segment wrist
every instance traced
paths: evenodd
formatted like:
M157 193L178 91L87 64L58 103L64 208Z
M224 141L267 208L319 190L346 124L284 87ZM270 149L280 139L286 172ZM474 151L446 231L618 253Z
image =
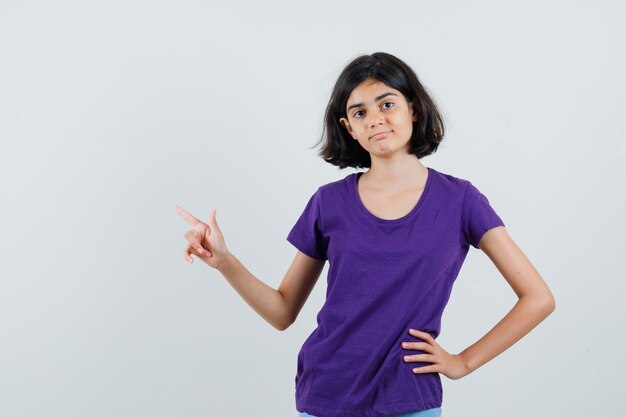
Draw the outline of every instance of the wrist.
M465 374L467 375L473 372L472 366L471 366L469 358L467 356L466 352L462 352L458 354L459 359L460 358L465 370Z
M216 267L217 270L223 274L229 267L232 263L234 258L234 256L229 252L228 251L224 257L224 260L218 265Z

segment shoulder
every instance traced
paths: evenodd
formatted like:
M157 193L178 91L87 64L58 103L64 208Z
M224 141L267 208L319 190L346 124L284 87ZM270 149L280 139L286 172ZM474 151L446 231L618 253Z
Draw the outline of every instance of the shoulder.
M446 197L451 198L455 197L459 198L463 198L466 191L471 182L467 179L429 167L431 173L434 177L432 180L432 186L437 189L437 193Z
M481 204L489 201L482 191L482 186L474 181L448 173L444 173L435 170L438 186L437 184L438 193L443 196L443 199L451 202L453 201L457 201L461 203L462 207L466 208L469 204L470 206L478 202Z
M350 182L354 174L347 174L342 178L318 185L317 188L313 188L308 195L308 201L305 210L314 210L329 213L334 211L337 207L341 208L350 194L349 192L351 186Z
M331 201L335 199L340 196L344 196L350 191L354 177L357 173L350 173L339 179L320 185L315 192L321 200Z

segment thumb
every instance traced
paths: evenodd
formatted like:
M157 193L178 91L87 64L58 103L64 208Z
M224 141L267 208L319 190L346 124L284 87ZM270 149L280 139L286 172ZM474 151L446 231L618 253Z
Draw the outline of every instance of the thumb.
M213 231L219 232L217 233L221 235L221 231L217 223L216 218L216 209L214 208L211 212L208 219L208 223L213 233Z

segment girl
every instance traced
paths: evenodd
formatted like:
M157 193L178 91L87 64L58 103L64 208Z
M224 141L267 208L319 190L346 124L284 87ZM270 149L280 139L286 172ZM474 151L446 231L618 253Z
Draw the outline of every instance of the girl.
M258 314L279 330L286 330L296 319L328 259L329 263L326 302L316 317L318 325L304 343L297 358L296 407L300 416L335 417L366 417L389 416L422 417L440 416L443 396L440 374L454 380L464 377L509 348L555 310L555 299L541 276L506 231L504 223L485 197L471 182L423 165L420 159L435 152L444 135L443 121L435 104L409 66L393 55L381 52L358 57L348 64L337 79L325 115L325 137L320 156L337 167L369 168L317 188L286 238L299 250L277 291L253 276L227 248L213 209L207 225L175 205L176 211L194 227L184 235L189 243L183 254L192 263L191 253L222 273L229 283ZM483 251L493 262L520 299L508 314L486 335L457 355L448 352L434 340L439 336L441 317L470 246Z

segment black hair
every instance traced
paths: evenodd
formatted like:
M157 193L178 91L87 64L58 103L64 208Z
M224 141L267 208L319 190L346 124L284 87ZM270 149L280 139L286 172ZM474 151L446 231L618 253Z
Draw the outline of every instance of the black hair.
M324 127L322 136L314 147L323 142L319 155L327 162L337 166L341 169L348 167L362 168L371 166L370 154L355 140L340 122L341 117L347 118L346 107L348 98L353 90L366 79L373 78L401 92L409 103L413 103L414 109L417 114L417 119L413 124L413 131L409 146L409 153L414 154L419 158L435 153L444 135L444 126L442 118L434 100L430 97L425 88L420 82L416 74L405 62L390 54L382 52L377 52L370 55L361 55L354 59L343 69L336 82L324 114Z

